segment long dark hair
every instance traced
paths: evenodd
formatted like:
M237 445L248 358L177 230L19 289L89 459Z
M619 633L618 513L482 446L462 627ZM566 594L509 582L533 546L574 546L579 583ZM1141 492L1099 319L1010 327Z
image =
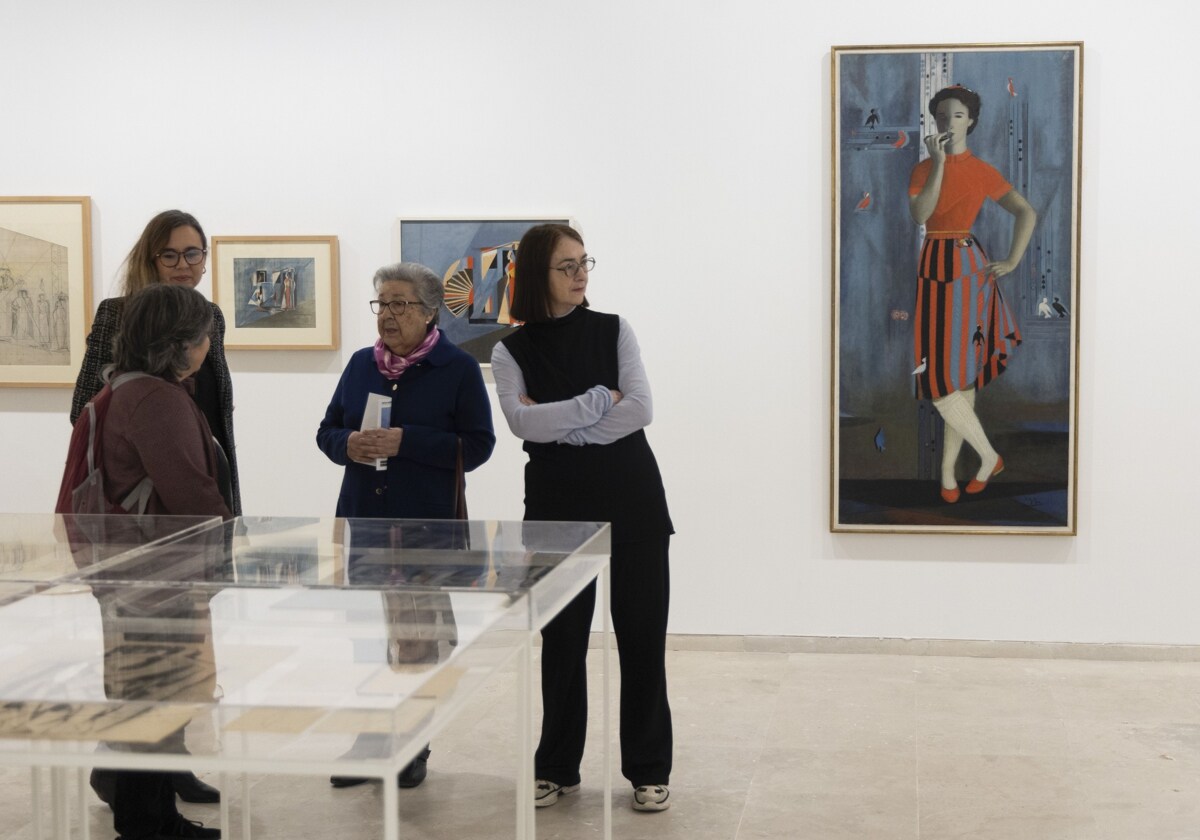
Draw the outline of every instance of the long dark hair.
M532 227L524 235L518 244L514 280L515 287L510 312L513 319L529 323L547 321L553 319L549 290L550 259L560 240L565 237L575 240L580 246L584 244L580 234L568 225L549 223ZM589 305L585 297L582 303L585 308Z
M199 234L204 248L208 248L207 238L201 225L193 215L180 210L168 210L160 213L151 219L125 260L126 272L123 287L123 294L129 296L148 286L159 282L159 275L155 264L156 256L167 244L175 228L186 226L194 228Z

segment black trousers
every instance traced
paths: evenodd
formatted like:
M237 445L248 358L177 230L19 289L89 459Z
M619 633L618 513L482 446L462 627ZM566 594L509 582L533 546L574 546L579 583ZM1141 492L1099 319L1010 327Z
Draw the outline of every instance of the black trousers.
M665 668L665 642L669 601L669 535L659 539L613 544L611 566L611 612L618 645L621 679L620 706L621 773L635 786L668 783L672 767L673 737ZM535 777L564 785L579 785L587 722L586 656L596 594L593 582L543 629L541 663L543 714L541 735L535 758Z
M113 786L113 797L111 803L114 827L122 839L134 840L138 838L151 837L175 825L180 816L176 806L174 788L170 771L99 771L111 775Z
M95 593L100 604L104 643L104 684L106 697L112 700L192 700L200 702L213 698L216 677L207 595L152 588L117 587ZM113 826L123 840L136 840L160 834L171 834L180 820L171 771L99 770L98 785L112 785ZM116 743L112 747L128 752L186 754L183 727L153 743ZM189 619L194 628L186 632L164 623L159 630L150 619Z

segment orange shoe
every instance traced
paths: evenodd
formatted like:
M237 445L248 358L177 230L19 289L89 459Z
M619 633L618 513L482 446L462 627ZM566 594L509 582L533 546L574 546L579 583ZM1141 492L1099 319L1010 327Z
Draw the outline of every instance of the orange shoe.
M948 504L954 504L960 499L960 491L957 485L953 488L949 489L942 487L940 489L941 498Z
M1002 456L998 456L997 462L990 475L988 480L980 481L974 478L970 480L964 491L969 494L977 494L982 492L986 487L990 479L1001 473L1005 467Z

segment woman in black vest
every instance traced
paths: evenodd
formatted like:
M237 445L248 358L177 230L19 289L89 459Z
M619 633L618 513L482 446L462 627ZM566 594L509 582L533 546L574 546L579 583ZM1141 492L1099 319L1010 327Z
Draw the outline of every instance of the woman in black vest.
M593 259L587 255L579 233L565 225L551 224L532 227L519 242L511 315L525 324L493 348L492 363L501 407L514 434L523 439L529 458L525 474L526 521L607 521L612 523L612 612L620 655L621 679L620 725L622 773L634 785L633 809L658 812L668 807L673 745L664 661L669 594L668 542L673 531L659 469L643 429L652 419L651 395L635 337L628 323L617 316L590 311L585 294ZM535 805L553 805L560 795L578 790L587 723L586 654L596 595L593 583L543 629L542 660L543 724L536 756Z

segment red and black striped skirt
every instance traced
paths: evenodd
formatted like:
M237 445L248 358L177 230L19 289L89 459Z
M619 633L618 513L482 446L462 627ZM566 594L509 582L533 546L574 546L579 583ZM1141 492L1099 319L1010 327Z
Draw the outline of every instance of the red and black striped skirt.
M1019 327L1004 299L994 276L985 270L988 259L981 244L971 235L958 238L927 237L919 259L914 335L914 367L924 364L925 370L915 376L917 397L935 399L972 387L981 388L1005 370L1012 351L1021 341Z

